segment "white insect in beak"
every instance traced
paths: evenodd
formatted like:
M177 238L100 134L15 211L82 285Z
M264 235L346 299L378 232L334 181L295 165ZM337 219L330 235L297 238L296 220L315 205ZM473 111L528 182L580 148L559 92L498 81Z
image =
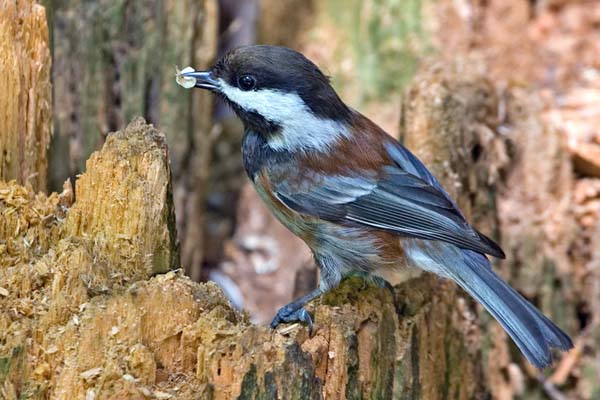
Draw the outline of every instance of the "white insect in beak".
M175 78L177 83L181 86L187 89L189 89L193 88L196 84L196 79L192 77L184 76L183 74L194 72L195 72L195 69L189 66L181 70L179 70L176 66L176 74Z

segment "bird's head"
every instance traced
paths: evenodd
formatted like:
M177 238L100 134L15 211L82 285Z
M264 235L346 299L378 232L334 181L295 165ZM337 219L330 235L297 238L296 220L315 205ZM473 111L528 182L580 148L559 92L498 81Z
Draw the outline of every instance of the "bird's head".
M286 150L311 149L324 150L342 136L347 135L348 130L347 126L353 114L352 110L343 103L331 86L329 80L316 65L301 54L285 47L258 45L236 48L227 53L208 71L182 73L186 77L196 78L196 87L210 90L218 94L228 102L247 128L264 135L269 145L275 149Z

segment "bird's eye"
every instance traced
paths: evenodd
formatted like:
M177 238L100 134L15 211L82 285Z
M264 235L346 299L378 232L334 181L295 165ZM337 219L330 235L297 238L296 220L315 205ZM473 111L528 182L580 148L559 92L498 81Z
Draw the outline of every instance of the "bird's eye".
M254 89L256 82L255 78L249 75L241 75L243 76L239 77L238 82L239 88L245 91L248 91Z

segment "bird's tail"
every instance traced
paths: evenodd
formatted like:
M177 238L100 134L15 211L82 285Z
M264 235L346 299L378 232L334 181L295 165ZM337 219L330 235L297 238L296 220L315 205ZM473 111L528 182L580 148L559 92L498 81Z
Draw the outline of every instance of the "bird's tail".
M441 252L425 251L429 262L433 261L437 265L424 268L452 279L486 308L503 327L529 361L539 369L543 369L552 363L551 348L557 348L564 351L571 349L573 345L571 339L559 328L523 297L506 283L492 270L488 259L482 254L469 250L459 249L454 246L448 246ZM423 260L421 253L420 263L423 268Z

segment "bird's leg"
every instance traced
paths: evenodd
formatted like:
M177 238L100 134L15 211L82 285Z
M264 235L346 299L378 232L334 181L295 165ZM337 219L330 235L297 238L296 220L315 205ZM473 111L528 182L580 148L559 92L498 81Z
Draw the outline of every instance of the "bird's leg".
M319 257L315 255L315 259L320 269L320 278L319 287L307 294L279 309L270 325L271 329L275 329L280 323L286 323L299 321L307 323L309 330L309 335L312 334L313 323L310 315L304 307L307 303L319 296L329 291L338 285L342 278L340 271L335 260L329 257Z

